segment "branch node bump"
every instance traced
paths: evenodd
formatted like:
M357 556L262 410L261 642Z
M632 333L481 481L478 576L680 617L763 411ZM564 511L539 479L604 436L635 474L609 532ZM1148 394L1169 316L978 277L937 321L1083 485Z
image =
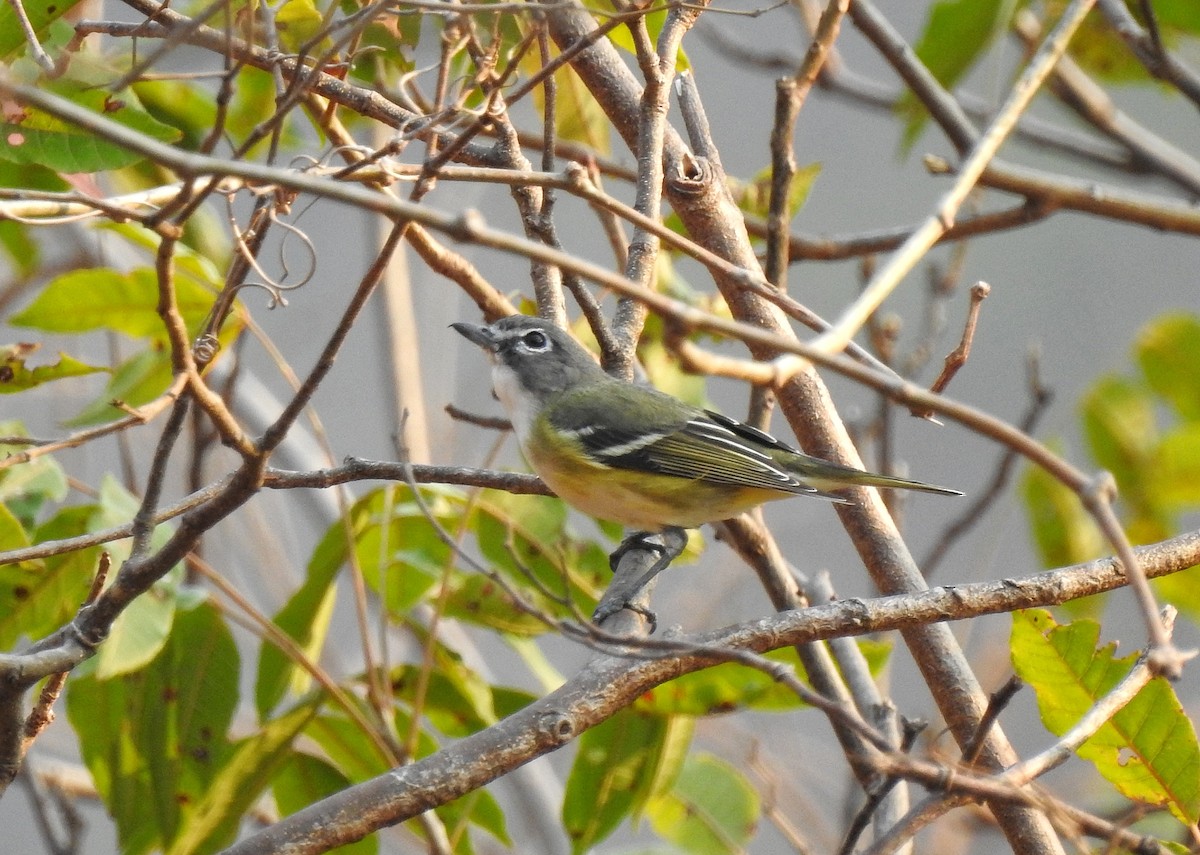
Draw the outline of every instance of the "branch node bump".
M572 718L560 711L555 710L548 712L541 716L538 722L538 729L541 734L556 744L564 744L576 736L576 728Z

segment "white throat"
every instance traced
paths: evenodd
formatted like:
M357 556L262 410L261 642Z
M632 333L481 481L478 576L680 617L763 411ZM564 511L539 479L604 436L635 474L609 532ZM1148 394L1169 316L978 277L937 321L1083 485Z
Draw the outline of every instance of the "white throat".
M492 375L493 391L508 415L520 444L524 447L532 431L538 411L537 402L534 396L524 388L514 370L500 361L496 361L493 366Z

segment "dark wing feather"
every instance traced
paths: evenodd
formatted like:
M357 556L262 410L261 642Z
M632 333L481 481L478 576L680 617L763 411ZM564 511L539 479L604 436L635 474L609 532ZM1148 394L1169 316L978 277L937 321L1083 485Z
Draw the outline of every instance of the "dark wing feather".
M744 425L745 431L735 431L726 423L712 419L705 414L694 418L671 432L634 434L608 429L593 428L580 438L586 450L597 461L613 467L645 471L716 484L758 488L796 493L819 494L818 490L804 483L774 460L770 453L775 447L774 441L767 443L758 439L759 432Z
M602 394L567 393L547 414L561 433L572 438L593 461L611 467L669 475L693 481L811 495L841 500L806 483L785 465L776 460L776 454L800 454L768 434L723 415L693 407L657 391L612 381L613 385ZM620 413L620 426L613 423L614 413Z

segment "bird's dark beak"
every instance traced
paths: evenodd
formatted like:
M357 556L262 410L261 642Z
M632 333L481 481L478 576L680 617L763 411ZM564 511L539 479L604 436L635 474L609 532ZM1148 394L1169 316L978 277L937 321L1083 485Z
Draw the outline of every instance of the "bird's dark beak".
M485 326L462 322L456 322L449 325L456 331L473 343L490 352L495 352L497 342L491 329Z

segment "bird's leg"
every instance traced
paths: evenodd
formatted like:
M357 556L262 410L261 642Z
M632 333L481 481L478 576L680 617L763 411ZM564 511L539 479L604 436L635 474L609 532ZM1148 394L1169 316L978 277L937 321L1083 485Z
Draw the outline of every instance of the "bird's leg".
M665 554L665 545L650 539L656 536L656 532L646 531L638 531L627 535L609 557L610 569L613 573L617 572L620 562L629 551L636 549L654 552L660 556Z
M632 602L638 593L659 573L681 554L688 541L687 529L676 527L667 527L661 533L662 543L649 540L655 533L642 531L629 535L610 556L610 566L615 573L621 560L628 551L635 549L641 549L657 553L657 558L645 573L632 585L620 584L620 580L615 580L613 585L603 598L593 614L593 621L598 624L611 615L625 608L629 608L647 618L653 630L657 620L652 612Z
M658 558L637 582L634 588L635 594L647 585L654 577L668 566L681 554L686 547L688 542L687 529L672 526L666 528L661 532L662 544L654 543L644 543L642 547L658 553ZM645 537L647 533L643 532L639 536Z

